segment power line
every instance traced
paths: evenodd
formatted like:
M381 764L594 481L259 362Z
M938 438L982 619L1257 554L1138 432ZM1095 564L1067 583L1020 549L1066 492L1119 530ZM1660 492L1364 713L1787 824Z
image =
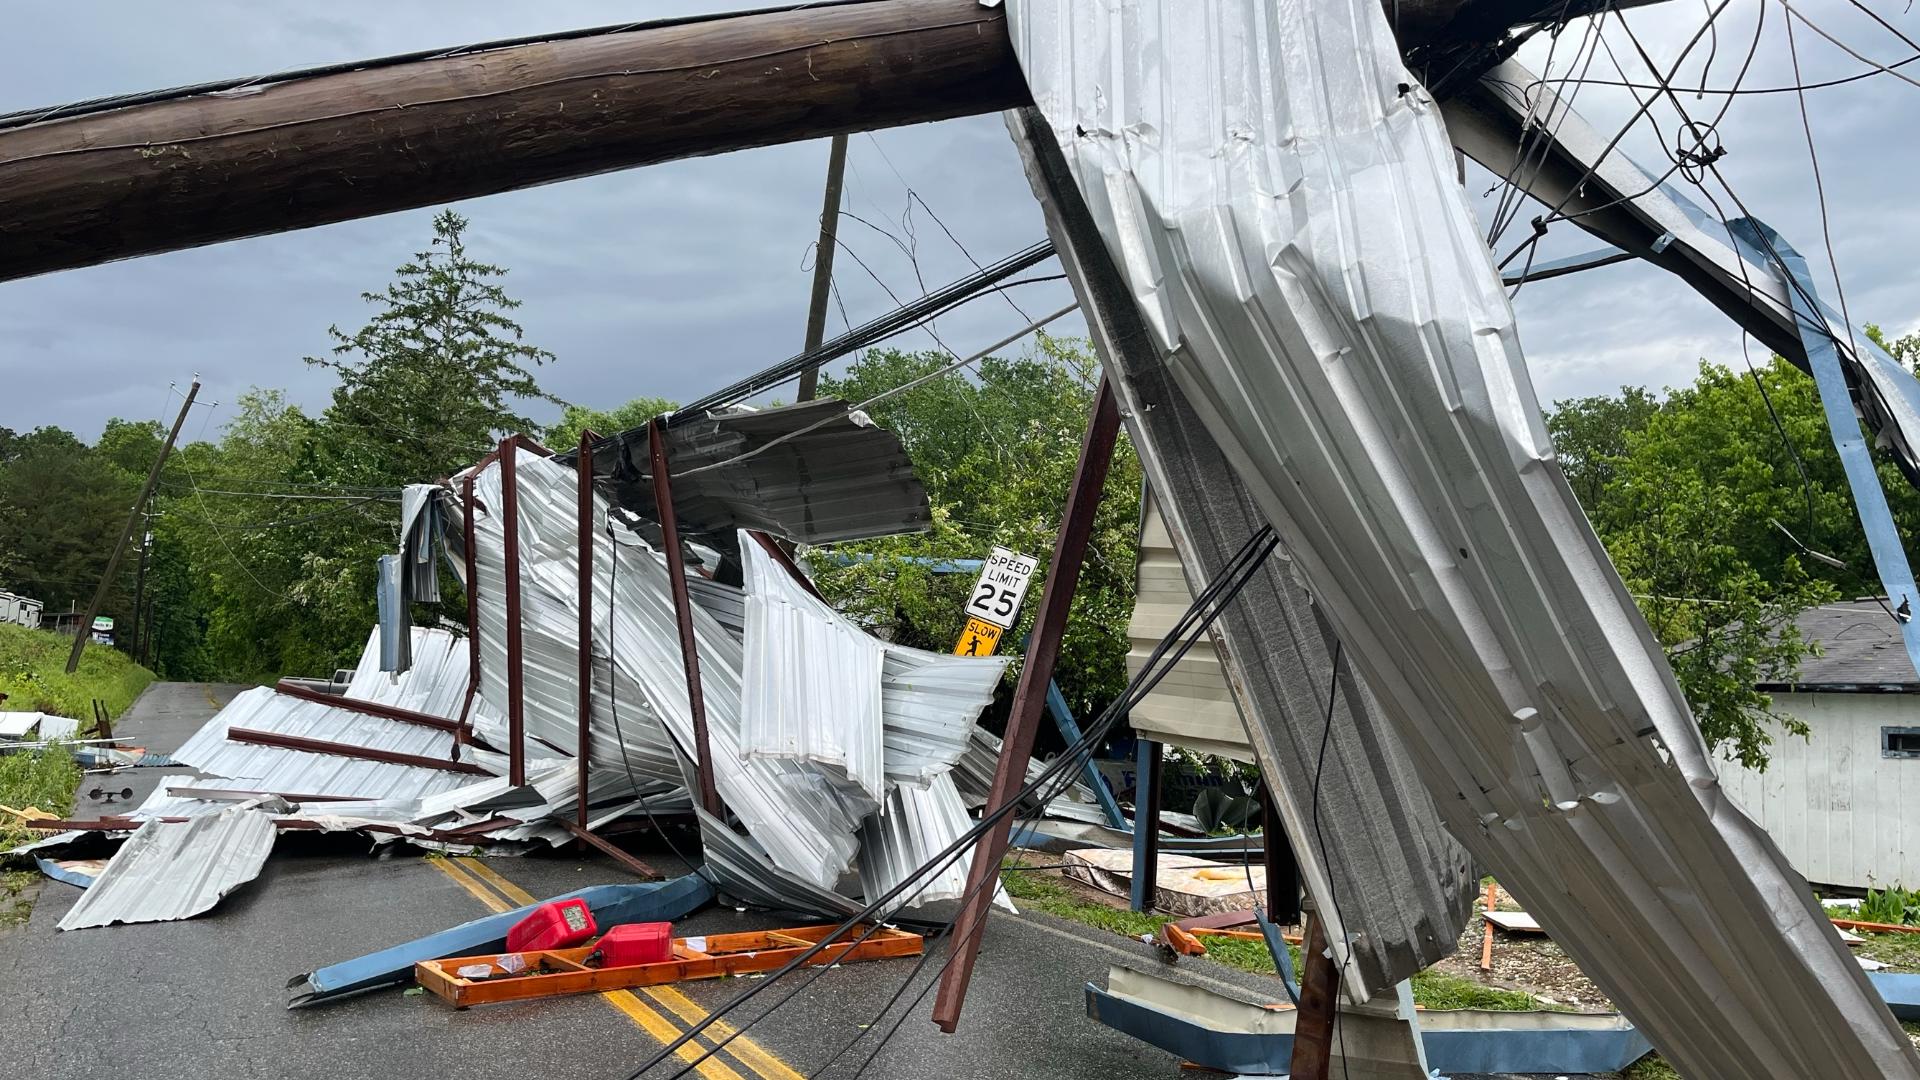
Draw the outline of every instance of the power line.
M738 381L678 409L667 421L670 427L738 403L798 377L805 368L819 365L919 326L931 318L964 304L1054 255L1052 242L1044 240L1010 255L982 271L961 278L828 341L817 349L806 351Z

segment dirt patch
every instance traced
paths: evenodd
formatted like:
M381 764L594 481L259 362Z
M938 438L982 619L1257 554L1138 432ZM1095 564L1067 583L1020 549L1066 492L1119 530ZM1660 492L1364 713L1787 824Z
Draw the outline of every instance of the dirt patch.
M1613 1012L1616 1008L1554 941L1542 934L1515 934L1495 929L1491 971L1482 971L1479 966L1484 936L1484 920L1480 917L1483 901L1462 933L1456 953L1433 966L1437 970L1495 988L1521 991L1534 995L1544 1007L1581 1012ZM1496 910L1514 911L1523 910L1504 889L1497 890Z

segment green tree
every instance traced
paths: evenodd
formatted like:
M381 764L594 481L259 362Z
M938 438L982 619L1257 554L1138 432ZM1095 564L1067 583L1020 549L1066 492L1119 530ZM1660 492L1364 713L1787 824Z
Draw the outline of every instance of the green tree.
M676 403L663 398L641 396L610 410L601 410L575 404L565 404L560 420L547 428L543 436L544 444L557 451L577 446L582 430L590 429L603 436L643 426L652 419L675 408Z
M1545 419L1562 469L1584 507L1596 507L1613 475L1615 462L1626 452L1628 435L1641 430L1660 407L1658 400L1644 388L1623 386L1619 394L1594 396L1556 402Z
M396 270L396 280L383 292L362 294L377 310L368 323L350 335L333 326L329 332L337 343L330 358L309 357L306 362L332 370L340 380L325 416L324 464L332 479L344 484L387 484L430 480L474 462L507 434L539 431L539 425L520 410L526 402L555 402L538 387L535 370L554 356L525 342L522 328L507 314L521 305L496 282L507 270L472 258L465 243L467 220L448 209L435 217L432 244Z
M824 594L873 631L902 643L941 651L952 648L964 622L961 611L973 574L935 573L939 559L984 557L995 543L1033 556L1041 563L1018 625L1007 634L1000 651L1015 655L1032 622L1091 406L1098 368L1085 343L1042 336L1034 356L986 359L974 377L941 378L873 407L873 420L898 434L929 492L934 520L929 532L830 547L809 555ZM1058 678L1072 711L1083 716L1109 704L1126 682L1127 627L1133 603L1141 472L1131 446L1123 435L1111 467L1062 647ZM860 402L952 361L945 354L874 350L851 365L843 376L822 378L821 394Z
M140 477L116 465L106 454L98 453L63 428L43 427L23 435L11 434L0 446L0 504L9 511L0 515L0 552L7 552L14 566L4 585L10 590L41 600L49 612L86 604L92 597L151 459L142 465ZM108 594L101 613L120 622L131 615L131 561L127 561Z
M1549 431L1570 442L1563 463L1592 521L1671 661L1705 737L1724 754L1751 766L1763 767L1776 733L1805 734L1801 721L1772 708L1770 697L1752 689L1757 682L1789 681L1813 645L1800 639L1792 622L1805 608L1840 597L1881 591L1814 383L1804 373L1776 357L1746 373L1703 361L1691 385L1671 389L1658 406L1644 389L1628 388L1618 397L1564 402L1548 420ZM1903 537L1920 528L1920 496L1884 457L1879 474Z

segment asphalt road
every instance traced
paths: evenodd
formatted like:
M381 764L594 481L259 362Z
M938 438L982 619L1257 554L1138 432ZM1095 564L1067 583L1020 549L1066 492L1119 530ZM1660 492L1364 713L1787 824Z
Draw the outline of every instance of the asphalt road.
M456 1011L431 995L391 989L295 1012L285 1009L288 981L315 968L587 884L632 880L617 864L564 851L515 859L429 859L398 843L376 850L358 836L282 836L262 875L205 915L186 921L57 932L54 926L81 890L46 881L28 926L0 934L0 1080L63 1080L96 1076L124 1080L360 1080L452 1076L467 1080L622 1080L676 1036L759 980L731 979ZM1145 945L1033 913L992 919L958 1033L944 1036L929 1023L930 993L880 1045L900 1009L879 1014L916 965L912 959L853 964L823 971L788 1003L768 1009L788 988L779 983L727 1018L746 1035L695 1070L705 1080L797 1080L820 1073L845 1080L879 1047L863 1076L904 1080L1023 1076L1053 1080L1173 1080L1184 1075L1175 1057L1087 1019L1082 987L1104 980L1110 963L1155 964ZM117 727L155 751L171 750L243 687L156 683ZM713 906L676 924L677 934L705 934L791 925L780 917ZM1186 978L1256 988L1264 980L1200 959L1180 962ZM936 975L942 952L903 995L911 1002ZM113 777L135 776L136 802L163 770L138 770ZM668 873L685 870L669 851L642 854ZM648 1072L647 1077L673 1077L685 1064L676 1060Z
M288 1012L286 983L297 974L519 903L593 883L632 880L608 860L563 855L483 860L426 859L399 845L375 853L358 837L283 836L263 875L204 916L185 921L58 932L53 928L81 891L47 881L28 925L0 939L0 1077L23 1080L107 1076L116 1080L226 1078L544 1077L613 1080L625 1077L686 1027L758 980L736 979L687 983L620 998L592 996L454 1010L433 996L383 991L325 1006ZM1095 1080L1179 1076L1175 1058L1087 1020L1081 987L1118 958L1150 963L1144 946L1040 916L994 919L958 1034L943 1036L926 1020L930 994L890 1038L865 1076L906 1078L1018 1076ZM790 1080L816 1072L862 1032L915 965L909 959L828 969L792 1001L763 1017L761 1005L729 1016L759 1048L732 1047L698 1070L708 1080ZM242 687L157 683L123 720L118 730L161 752L176 745ZM711 907L677 924L676 932L694 934L765 928L792 920ZM829 1075L847 1077L878 1041L876 1026ZM645 854L663 869L677 866L669 852ZM912 998L938 966L937 958L906 996ZM674 1075L665 1065L648 1076Z

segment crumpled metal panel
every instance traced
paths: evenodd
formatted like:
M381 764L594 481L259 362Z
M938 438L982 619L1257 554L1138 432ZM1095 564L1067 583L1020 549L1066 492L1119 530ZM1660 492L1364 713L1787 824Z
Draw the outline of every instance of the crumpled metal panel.
M863 892L869 904L907 879L958 840L973 824L949 773L934 777L924 788L897 785L889 793L880 811L863 822L860 833L859 875ZM961 898L965 893L966 879L973 855L973 846L969 846L938 869L913 879L916 883L880 911L880 918L904 908ZM1015 909L996 879L994 902L1008 911Z
M611 768L628 760L649 779L680 779L679 757L694 757L694 734L665 559L634 532L630 515L612 510L613 527L595 530L594 611L607 614L596 628L596 699L607 687L600 655L610 657L619 694L618 714L628 752L593 750L594 760ZM853 834L874 804L804 763L744 756L739 734L744 653L742 643L700 605L694 605L693 616L717 787L726 803L781 868L829 889L849 867L857 846ZM551 745L569 747L576 736L577 620L574 607L577 492L575 472L552 459L514 449L522 533L522 606L529 733L566 732ZM476 566L480 582L482 691L497 714L504 716L505 611L498 599L504 586L498 514L483 514L476 521ZM496 463L475 474L475 496L486 508L499 506L499 471ZM611 712L603 724L597 706L591 729L596 736L614 730ZM605 524L609 510L600 501L598 520ZM668 741L653 743L655 730Z
M380 631L375 627L343 693L346 697L406 709L448 719L458 718L466 693L469 657L466 640L440 628L411 627L410 644L412 663L406 671L392 672L381 670Z
M1406 753L1361 681L1345 670L1329 727L1326 696L1333 681L1332 644L1288 558L1276 551L1210 629L1212 666L1176 666L1173 676L1188 675L1164 706L1135 709L1135 726L1171 734L1176 742L1227 750L1219 716L1190 703L1224 695L1241 742L1260 761L1310 895L1339 899L1320 906L1334 938L1353 941L1352 963L1345 970L1348 993L1357 1001L1451 954L1471 909L1478 877L1466 852L1446 831ZM1265 524L1261 511L1168 373L1097 233L1044 121L1030 109L1012 120L1064 262L1079 286L1097 346L1107 359L1151 492L1143 527L1141 603L1160 605L1133 633L1137 666L1151 650L1145 634L1163 635L1193 589L1217 578L1248 537ZM1155 557L1147 530L1157 519L1166 525L1158 539L1171 547L1173 583L1147 561ZM1158 597L1147 587L1150 569L1162 575ZM1209 675L1218 683L1201 692L1190 681ZM1321 813L1311 803L1317 788Z
M701 833L704 864L700 872L720 892L738 902L769 909L843 918L858 914L864 906L847 897L779 867L756 839L738 834L722 820L694 807Z
M453 734L431 727L394 721L281 695L269 688L255 688L238 695L173 754L174 759L210 775L232 778L258 790L311 794L352 795L371 800L412 799L447 791L475 782L470 774L253 744L227 741L226 732L231 726L452 760Z
M1256 761L1221 659L1209 636L1196 640L1153 689L1129 709L1128 720L1136 734L1159 742L1245 762ZM1192 604L1194 595L1165 520L1156 507L1159 500L1149 488L1142 502L1135 599L1128 625L1129 650L1127 658L1128 675L1137 677ZM1130 430L1130 436L1137 444L1143 437Z
M182 822L148 821L123 844L94 882L58 923L59 930L183 919L210 910L221 898L258 875L272 847L277 833L272 816L255 810L239 807Z
M887 645L882 679L883 747L887 780L921 786L950 771L969 749L978 716L992 700L1008 661L1002 657L961 657L894 645Z
M744 533L740 545L746 596L740 731L740 748L745 756L807 761L835 772L879 804L885 797L882 707L882 673L886 644L861 630L803 587Z
M1283 544L1401 739L1453 835L1488 865L1681 1072L1693 1078L1920 1077L1920 1060L1779 850L1720 792L1710 757L1663 657L1555 464L1500 283L1455 176L1450 143L1432 100L1404 68L1386 21L1373 0L1253 6L1027 0L1009 4L1014 44L1032 91L1155 347Z
M756 529L803 543L816 544L925 530L932 519L927 496L897 436L837 400L825 399L782 406L679 419L669 428L667 449L672 466L675 509L682 536L701 532L730 541L736 528ZM615 503L647 518L642 537L659 542L650 476L648 427L642 426L611 437L593 450L596 477L611 482ZM570 468L576 452L562 452L554 460Z
M521 542L521 602L525 721L529 755L571 755L577 746L579 654L577 600L578 577L577 492L575 474L538 455L516 448ZM619 665L608 675L606 625L614 543L604 527L596 527L594 544L596 633L589 740L590 759L599 765L629 770L641 781L679 781L676 748L640 685ZM507 749L505 564L500 469L496 462L475 473L475 563L481 673L472 719L477 735L495 747ZM609 507L597 497L595 519L604 525Z

